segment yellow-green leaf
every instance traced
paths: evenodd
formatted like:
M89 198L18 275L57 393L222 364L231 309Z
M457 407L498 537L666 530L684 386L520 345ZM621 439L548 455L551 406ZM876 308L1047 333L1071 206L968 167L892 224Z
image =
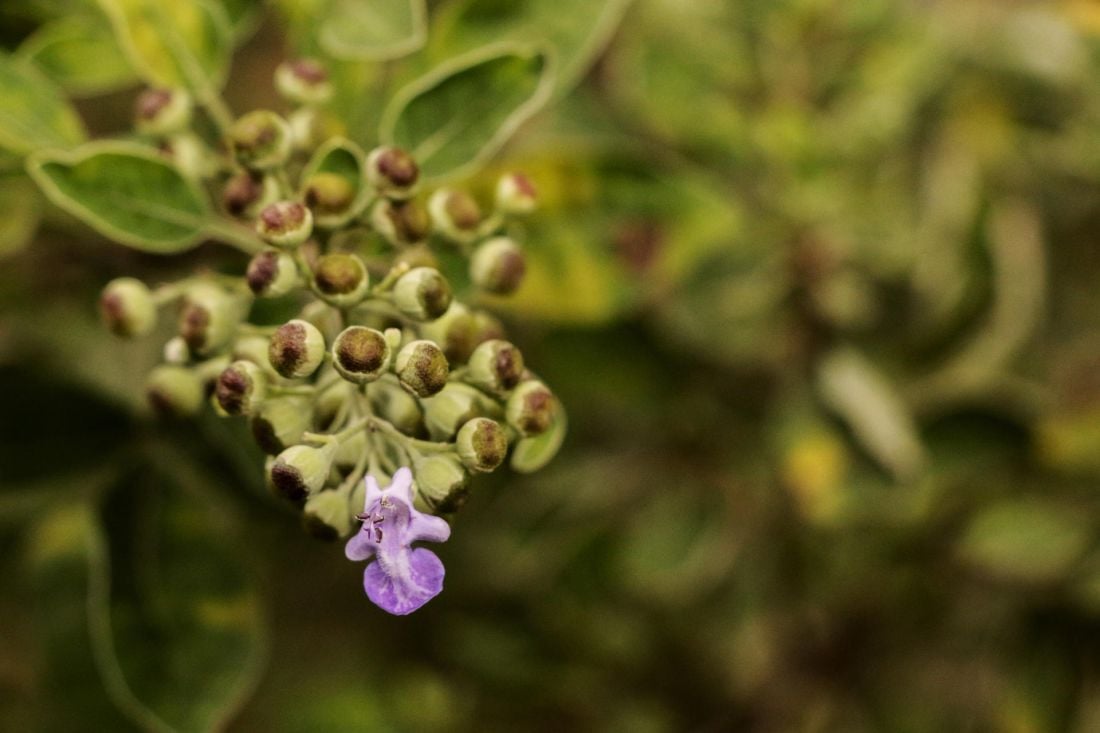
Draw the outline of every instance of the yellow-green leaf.
M83 14L59 18L43 25L22 44L18 51L19 57L33 63L46 75L71 94L89 96L116 90L136 82L137 76L116 42L109 24L101 15Z
M41 207L41 199L33 184L23 176L0 179L0 257L13 254L21 250L32 239L40 221Z
M322 19L319 35L320 46L334 57L347 60L380 60L396 58L413 52L423 46L427 36L427 12L424 0L373 0L367 3L360 0L336 0Z
M0 147L21 155L46 147L66 147L78 144L86 138L83 126L75 111L54 84L29 64L0 53Z

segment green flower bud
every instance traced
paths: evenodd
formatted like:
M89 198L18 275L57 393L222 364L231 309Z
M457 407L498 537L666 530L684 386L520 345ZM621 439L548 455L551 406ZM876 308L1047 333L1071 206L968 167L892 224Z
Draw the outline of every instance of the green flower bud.
M235 334L241 315L239 305L232 295L223 289L210 283L201 283L192 287L184 297L179 319L179 334L187 344L192 354L203 355L212 354L227 345Z
M109 330L118 336L131 337L145 335L151 331L156 321L156 306L151 292L145 284L134 278L125 277L112 280L104 289L99 302L102 319Z
M353 208L356 203L356 191L351 181L341 175L330 172L320 172L312 174L304 185L303 199L313 212L317 226L328 229L337 228L346 224L349 218L355 215Z
M367 157L366 166L368 182L380 193L389 198L403 199L409 196L418 179L419 171L417 164L410 154L400 148L389 146L384 146L373 149Z
M524 436L538 435L546 430L551 424L554 413L554 397L546 385L537 380L529 380L519 384L508 398L505 409L507 422Z
M478 227L482 219L481 211L476 202L470 195L464 192L444 188L435 191L429 199L428 208L434 229L452 240L463 242L471 241L476 235Z
M270 469L271 480L277 491L284 497L293 501L298 501L321 490L329 476L337 443L331 442L318 447L306 445L294 445L281 452L276 458Z
M408 435L416 435L420 430L423 416L421 408L417 400L403 389L395 385L383 381L375 383L369 391L369 395L371 407L375 414L391 423L400 431Z
M293 148L298 151L309 152L313 150L323 142L326 136L326 125L325 120L319 110L313 107L302 107L291 112L288 116L287 120L291 130Z
M453 301L448 311L434 321L424 323L421 328L421 335L434 341L441 346L445 355L451 364L464 363L476 345L475 341L477 328L475 316L461 303Z
M506 215L526 215L532 213L537 206L537 191L529 179L521 173L515 172L503 175L498 181L496 192L496 207L499 212Z
M193 104L191 96L183 89L149 89L142 92L138 97L135 104L135 126L140 133L155 136L168 136L185 130L191 123Z
M469 270L471 281L479 288L491 293L505 295L514 292L519 286L525 273L526 267L524 255L516 243L508 237L495 237L480 245L470 259Z
M312 233L313 225L313 216L309 209L302 204L294 201L280 201L264 207L256 221L256 232L268 243L279 247L294 248L308 240Z
M324 359L325 341L320 331L312 324L304 320L294 319L279 327L270 339L268 357L273 368L282 376L291 379L308 377L316 371Z
M333 88L327 71L321 63L312 59L297 59L282 62L277 68L275 74L275 85L279 94L292 103L303 105L316 105L325 103L332 98Z
M190 359L190 351L186 342L181 336L175 336L165 343L163 350L163 360L169 364L176 365L185 365Z
M247 415L255 411L264 401L266 394L267 378L261 367L249 361L240 360L234 362L223 370L217 380L214 393L218 404L228 415Z
M418 460L414 466L416 491L414 498L414 506L421 511L444 514L456 511L464 504L468 495L469 475L460 462L452 456L442 455L434 455Z
M492 339L479 344L474 350L469 359L466 381L489 392L496 393L507 392L518 384L524 373L524 362L522 354L512 343L498 339Z
M487 399L475 389L464 384L449 382L438 394L422 401L425 424L432 440L442 442L450 441L462 425L472 419L483 415L488 409Z
M263 176L255 172L243 171L228 179L222 191L221 199L224 210L231 216L238 218L253 217L267 205L277 200L279 192L277 182L272 178Z
M508 441L503 427L496 421L488 418L477 417L464 424L457 434L456 445L458 455L464 466L472 471L486 473L495 470L503 461L507 453Z
M419 267L430 267L438 270L439 261L428 245L421 243L404 248L396 253L393 262L393 266L404 265L411 269Z
M383 333L363 326L351 326L342 331L333 342L332 349L333 364L339 374L347 380L356 384L363 384L378 379L387 368L390 357L390 347Z
M363 260L356 255L345 253L333 253L322 256L317 262L313 274L314 285L321 298L331 305L341 308L347 308L360 302L365 296L369 287L369 275Z
M404 315L416 320L435 320L447 312L452 300L452 291L445 277L435 268L419 267L411 270L400 277L394 287L394 304Z
M295 395L267 399L249 421L253 437L260 448L269 455L276 455L300 441L303 434L312 427L312 405L309 397Z
M277 250L264 250L253 256L248 265L245 276L249 288L256 295L262 297L278 297L289 293L302 283L293 256Z
M200 179L211 170L211 161L204 143L195 134L188 132L173 135L159 147L170 159L186 178Z
M371 210L371 226L392 244L404 246L424 241L430 232L431 224L427 209L417 200L395 201L383 198L375 203Z
M205 392L201 378L191 369L174 365L161 365L153 369L147 377L145 390L149 403L157 413L167 417L188 417L196 414L202 409Z
M233 361L248 361L261 368L267 376L273 377L277 374L274 370L268 357L269 339L258 335L252 335L239 338L235 341L229 357Z
M353 520L348 496L343 492L332 490L325 490L310 496L303 507L302 523L307 533L316 538L325 541L333 541L347 536L352 532Z
M276 113L266 110L255 110L244 115L235 121L229 132L229 140L236 158L240 163L251 170L263 171L275 169L285 163L291 152L291 133L288 123Z
M448 383L449 367L446 357L438 345L428 340L416 340L407 344L398 352L395 363L395 370L402 387L412 394L422 398L429 397L439 392Z

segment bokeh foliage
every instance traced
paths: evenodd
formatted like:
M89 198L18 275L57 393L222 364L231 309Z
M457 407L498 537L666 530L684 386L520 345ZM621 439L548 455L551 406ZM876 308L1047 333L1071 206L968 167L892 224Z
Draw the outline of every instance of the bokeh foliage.
M348 136L369 145L403 87L440 64L493 43L538 44L553 69L551 103L525 122L504 152L457 151L477 164L468 185L485 189L501 169L522 168L538 183L544 206L529 228L529 281L506 307L517 337L571 412L563 453L538 476L495 475L463 510L453 539L438 551L448 568L446 593L411 619L387 618L362 599L358 571L334 549L305 538L263 489L255 455L239 427L207 419L193 425L155 425L136 407L136 379L157 359L144 345L113 342L96 324L91 305L101 284L120 273L167 279L199 266L239 268L242 264L208 247L175 259L138 254L101 241L46 204L20 171L17 143L0 160L0 533L5 629L0 638L0 717L24 729L443 730L1095 730L1100 724L1100 503L1100 257L1100 11L1094 2L734 0L572 2L471 0L428 3L426 31L416 3L372 3L380 19L345 1L279 0L267 15L248 1L215 6L229 29L202 46L215 58L238 45L226 93L240 110L267 103L269 71L288 49L325 56L334 66ZM133 54L113 55L111 2L14 0L0 10L7 57L29 62L74 97L106 93L78 108L95 135L123 128L135 81ZM464 87L447 114L493 108L494 93L531 94L505 64L480 91ZM30 127L35 134L84 135L65 123ZM10 113L17 84L1 83L0 114ZM60 116L47 96L34 114ZM117 2L132 11L158 2Z

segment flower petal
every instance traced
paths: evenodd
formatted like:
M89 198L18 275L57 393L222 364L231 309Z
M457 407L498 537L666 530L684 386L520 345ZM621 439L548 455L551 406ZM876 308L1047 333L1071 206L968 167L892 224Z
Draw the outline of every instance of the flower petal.
M410 552L408 564L400 571L388 576L378 561L367 566L364 575L364 587L370 600L385 611L395 615L406 615L418 609L441 591L445 572L442 562L433 552L424 548L418 548Z
M367 526L362 526L347 542L345 548L345 555L349 560L358 561L370 559L374 554L376 545L370 541L370 535Z

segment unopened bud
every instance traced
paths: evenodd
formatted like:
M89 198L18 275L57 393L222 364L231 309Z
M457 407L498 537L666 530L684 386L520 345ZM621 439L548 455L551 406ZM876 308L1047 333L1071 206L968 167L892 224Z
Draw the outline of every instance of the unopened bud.
M312 59L297 59L283 62L277 68L275 74L276 89L284 98L293 103L304 105L314 105L326 103L332 97L333 89L327 70L320 62Z
M256 231L265 241L276 246L287 248L297 247L309 239L313 228L313 217L309 209L302 204L294 201L281 201L266 206L261 212L256 223Z
M337 228L344 225L356 213L353 208L356 202L357 193L354 184L342 175L329 172L317 172L310 176L304 186L303 197L306 204L313 212L317 226L327 229Z
M417 400L403 389L397 386L383 381L372 386L369 392L370 404L375 414L394 425L398 430L408 435L415 435L420 429L422 418L422 411Z
M253 170L265 171L280 167L288 158L291 151L291 133L288 123L276 113L265 110L255 110L244 115L235 121L229 132L229 139L236 159L243 165Z
M255 216L266 205L275 201L278 196L278 184L272 179L250 171L243 171L228 179L222 191L221 199L224 210L231 216L238 218Z
M270 469L271 482L281 495L293 501L298 501L321 490L329 475L337 443L331 442L319 447L304 445L291 446L279 454Z
M475 200L467 193L451 189L444 188L435 191L429 199L428 208L434 228L443 235L457 241L464 242L473 240L482 219L481 211Z
M483 342L476 347L470 357L466 374L466 381L489 392L496 393L507 392L518 384L524 373L524 362L522 354L512 343L498 339L494 339Z
M457 434L456 445L458 455L463 464L471 471L486 473L495 470L504 460L508 447L508 441L504 429L497 421L488 418L480 417L471 420L464 424Z
M503 295L512 293L519 287L526 270L525 258L517 244L509 237L495 237L478 246L470 259L469 270L471 281L479 288L491 293Z
M219 374L215 387L215 396L218 403L224 411L230 415L245 415L253 413L264 400L266 393L266 377L261 367L249 361L234 361Z
M201 378L192 370L181 366L171 365L161 365L153 369L147 377L145 390L149 403L158 414L167 417L187 417L197 414L203 406L204 390Z
M321 298L331 305L341 308L347 308L360 302L365 296L369 287L369 275L366 267L361 258L355 255L346 253L333 253L322 256L317 262L313 274L314 284Z
M191 96L183 89L147 89L138 96L135 106L135 124L138 131L143 134L157 136L167 136L183 131L190 125L193 107Z
M260 448L269 455L276 455L300 441L303 434L312 427L312 407L309 397L294 395L267 399L250 420L250 426L253 437Z
M302 519L304 528L312 536L323 541L333 541L348 536L351 532L353 525L352 513L348 497L343 491L325 490L310 496L304 505Z
M306 106L292 111L287 118L288 124L291 130L292 146L297 151L308 152L312 151L322 143L326 136L326 121L321 112L316 107Z
M526 215L534 211L537 206L537 192L531 181L522 173L515 172L504 175L499 179L496 190L496 207L499 212L506 215Z
M293 256L277 250L264 250L253 256L247 268L245 277L250 289L255 295L263 297L279 297L290 292L302 283Z
M268 376L274 376L276 373L271 365L268 354L269 348L269 339L259 335L250 335L236 339L229 357L234 361L248 361L260 367Z
M462 425L475 417L483 416L488 406L485 397L475 389L464 384L449 382L438 394L423 401L425 425L432 440L443 442L450 441Z
M373 149L367 157L367 181L383 196L400 199L405 198L410 194L419 177L419 169L411 155L401 148L384 146Z
M114 334L125 337L134 337L144 335L151 331L156 321L156 308L152 294L147 286L136 278L124 277L110 281L104 289L100 299L100 309L103 320L108 329Z
M448 310L436 320L424 323L421 327L421 335L438 343L451 364L459 364L465 362L476 345L475 341L477 324L474 316L464 305L454 300Z
M314 373L324 360L325 340L320 331L312 324L304 320L294 319L279 327L271 337L268 355L271 365L282 376L288 378L305 378Z
M240 309L234 297L222 288L210 283L200 283L190 289L184 297L179 319L179 334L187 344L192 354L207 355L215 352L227 345L235 333L241 316Z
M363 384L378 379L387 368L390 356L390 347L383 333L373 329L361 326L351 326L340 333L333 342L332 349L333 365L343 378L357 384Z
M178 365L186 364L190 359L190 351L185 340L179 336L175 336L167 341L164 346L162 353L164 361L169 364Z
M528 436L542 434L550 425L554 415L554 397L546 385L537 380L529 380L519 384L508 398L505 410L508 423L523 435Z
M417 461L414 466L416 492L413 503L419 510L443 514L455 512L464 504L468 494L469 475L461 463L452 456L440 455L433 455Z
M375 203L370 212L372 227L391 243L404 246L424 241L430 232L431 222L426 208L417 200L393 201L389 199L381 199Z
M411 270L399 278L394 287L394 304L402 313L410 318L421 321L435 320L447 312L452 300L452 291L445 277L436 268L420 267Z
M434 395L444 388L447 383L449 367L446 357L438 345L428 340L417 340L407 344L399 351L395 361L395 370L402 387L412 394L422 398Z

